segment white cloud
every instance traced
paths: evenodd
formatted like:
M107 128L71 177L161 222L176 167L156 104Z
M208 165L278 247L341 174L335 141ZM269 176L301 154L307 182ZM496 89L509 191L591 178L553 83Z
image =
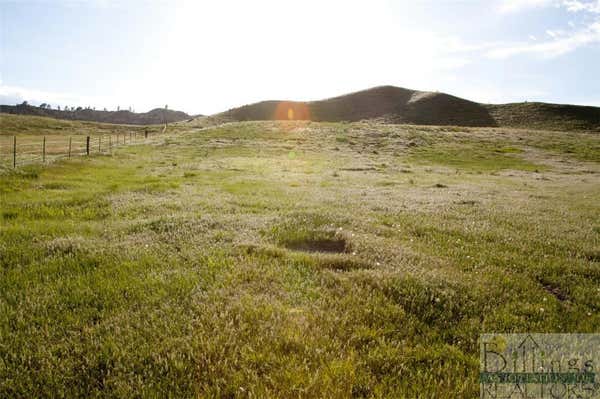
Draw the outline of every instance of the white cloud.
M488 57L496 59L501 59L522 54L535 54L550 58L566 54L584 46L600 43L600 22L595 22L584 29L554 37L554 39L544 42L528 43L510 44L496 48L487 52Z
M498 11L505 14L518 12L529 9L549 6L555 2L555 0L501 0L497 6Z
M546 30L546 34L551 37L553 38L557 38L564 35L565 33L565 31L558 29L560 30Z
M600 13L600 0L587 1L573 0L565 0L561 3L566 7L566 9L571 12L575 12L584 11L594 13Z
M570 12L579 12L581 11L595 13L600 13L600 0L499 0L496 8L500 13L507 14L519 12L527 10L552 6L559 7L563 7Z
M553 6L571 13L582 13L586 18L582 28L577 28L577 24L572 21L568 21L569 30L559 29L548 29L544 31L548 37L544 40L532 35L528 36L529 42L504 43L493 46L484 53L490 58L501 59L527 54L537 55L550 58L566 54L582 47L600 43L600 15L600 0L501 0L498 7L501 12L508 13L522 11L527 9Z

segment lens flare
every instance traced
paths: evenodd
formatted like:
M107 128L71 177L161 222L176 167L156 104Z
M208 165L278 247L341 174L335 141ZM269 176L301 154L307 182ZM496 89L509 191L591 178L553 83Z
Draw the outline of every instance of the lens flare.
M302 102L283 101L278 103L275 108L275 113L272 119L277 120L311 120L309 107L306 103Z

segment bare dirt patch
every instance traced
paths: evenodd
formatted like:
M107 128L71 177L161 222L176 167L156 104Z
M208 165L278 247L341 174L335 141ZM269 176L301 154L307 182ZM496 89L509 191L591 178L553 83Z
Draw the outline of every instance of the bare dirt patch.
M289 249L298 251L309 252L336 253L342 253L346 252L347 244L343 238L318 238L314 239L308 238L303 240L293 241L285 243L285 246Z
M550 294L551 294L555 297L560 301L563 302L569 299L568 295L564 292L558 287L548 284L543 284L545 290Z

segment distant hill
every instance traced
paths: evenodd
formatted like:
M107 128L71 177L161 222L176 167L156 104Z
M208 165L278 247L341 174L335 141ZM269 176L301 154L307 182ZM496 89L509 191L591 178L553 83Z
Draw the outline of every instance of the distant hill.
M525 103L517 103L485 106L496 123L501 126L516 127L525 127L556 130L595 130L600 131L600 107L557 104L534 102L527 102Z
M13 106L7 105L0 105L0 113L49 117L60 119L120 124L146 125L159 124L166 122L171 123L193 118L184 112L157 108L145 113L136 113L128 111L101 111L90 109L80 109L72 111L50 109L34 106L21 104Z
M344 121L377 120L382 122L433 125L447 125L493 127L502 126L564 130L569 129L600 130L600 108L583 106L536 103L525 103L494 105L478 103L443 93L418 91L391 86L381 86L324 100L307 102L287 101L265 101L231 109L215 116L230 120L283 120Z

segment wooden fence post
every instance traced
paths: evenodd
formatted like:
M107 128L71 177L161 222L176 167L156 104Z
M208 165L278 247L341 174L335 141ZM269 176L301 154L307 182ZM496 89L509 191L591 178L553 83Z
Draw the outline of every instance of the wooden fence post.
M112 153L112 135L109 135L109 153Z
M72 140L72 139L71 135L69 138L68 153L68 157L70 160L71 156Z
M86 139L86 155L89 156L90 152L90 136L87 136Z
M43 163L45 163L46 159L46 138L47 137L43 136L42 157Z
M13 138L13 168L16 168L16 134Z
M100 154L101 150L101 136L99 136L98 139L98 151Z

